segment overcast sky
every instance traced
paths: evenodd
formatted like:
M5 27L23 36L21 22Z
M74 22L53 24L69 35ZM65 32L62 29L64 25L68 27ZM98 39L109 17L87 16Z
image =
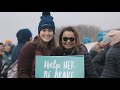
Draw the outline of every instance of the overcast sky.
M77 25L81 24L88 25L94 25L100 27L102 29L106 29L116 28L120 28L120 12L51 12L51 14L54 18L55 23L56 27L58 27L70 25ZM0 43L2 40L2 42L7 39L11 39L15 44L17 43L16 36L17 31L20 29L24 28L28 28L32 31L33 35L33 36L37 35L37 30L40 19L40 17L42 13L40 12L0 12Z

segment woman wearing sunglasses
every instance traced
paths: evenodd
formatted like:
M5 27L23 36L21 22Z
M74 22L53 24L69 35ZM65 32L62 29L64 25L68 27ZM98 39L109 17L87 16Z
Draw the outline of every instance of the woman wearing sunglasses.
M97 75L94 68L93 67L91 60L91 59L90 55L89 55L87 50L85 46L82 44L80 44L79 36L75 29L72 27L67 27L63 29L60 34L59 39L59 47L57 47L56 52L56 56L60 56L73 55L84 55L85 61L85 78L96 78L97 76Z

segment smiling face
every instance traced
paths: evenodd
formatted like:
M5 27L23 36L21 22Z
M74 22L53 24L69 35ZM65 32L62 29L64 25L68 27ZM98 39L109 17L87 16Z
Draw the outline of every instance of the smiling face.
M75 47L75 42L76 44L75 37L75 36L73 32L71 31L65 31L62 36L62 46L67 49L71 49L71 48Z
M41 30L39 35L41 39L45 42L48 42L52 40L54 35L53 31L50 29L43 29Z
M5 46L5 51L10 52L11 48L10 46L6 45Z

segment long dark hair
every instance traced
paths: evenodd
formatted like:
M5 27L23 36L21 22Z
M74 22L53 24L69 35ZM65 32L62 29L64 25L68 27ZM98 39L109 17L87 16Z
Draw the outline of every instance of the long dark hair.
M87 51L86 47L83 45L81 43L79 39L79 35L76 30L75 28L71 27L66 27L64 28L63 28L60 34L59 39L59 49L64 50L65 50L63 46L62 45L62 37L64 32L66 31L73 32L75 37L75 44L76 42L74 49L75 51L76 49L77 53L81 52L82 51Z
M67 27L63 28L60 34L59 39L59 43L60 47L64 47L62 45L62 37L64 32L66 31L73 32L76 38L75 37L76 46L79 46L80 44L79 36L76 30L74 29L76 28L70 27Z
M56 46L55 39L53 35L53 39L47 43L43 41L40 37L41 36L36 36L33 41L37 46L37 50L41 50L45 56L46 55L54 54L54 50Z

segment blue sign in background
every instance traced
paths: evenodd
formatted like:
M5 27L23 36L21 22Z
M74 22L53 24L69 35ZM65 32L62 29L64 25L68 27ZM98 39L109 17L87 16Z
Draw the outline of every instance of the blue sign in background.
M35 73L35 78L84 78L84 56L82 55L78 56L36 56L36 60Z

